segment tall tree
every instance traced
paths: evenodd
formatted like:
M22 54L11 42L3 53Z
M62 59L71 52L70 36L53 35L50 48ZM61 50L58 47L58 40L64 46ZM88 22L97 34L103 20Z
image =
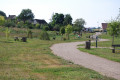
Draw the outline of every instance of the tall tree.
M6 14L2 11L0 11L0 16L4 16L6 19Z
M74 27L78 27L79 34L86 23L84 19L80 18L81 19L76 19L76 21L74 23Z
M71 26L72 22L72 18L70 14L66 14L64 18L64 23L63 21L64 25L66 25L70 24Z
M63 24L64 19L64 15L62 14L55 13L55 15L53 15L52 20L55 24L61 24L59 25Z
M33 20L34 19L34 15L30 9L23 9L19 15L18 18L19 19L24 21L24 23L28 20Z
M113 37L112 42L112 46L114 43L114 37L119 35L120 33L120 21L118 21L112 20L108 25L107 30L109 34Z

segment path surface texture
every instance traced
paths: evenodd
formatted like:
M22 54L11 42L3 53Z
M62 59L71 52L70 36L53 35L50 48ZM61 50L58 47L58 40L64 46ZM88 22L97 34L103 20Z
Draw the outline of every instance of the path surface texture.
M90 69L94 70L98 72L103 75L110 77L112 77L116 79L120 80L120 63L108 60L97 56L86 53L81 51L76 48L78 48L77 45L81 44L85 44L85 41L81 42L77 42L65 43L54 44L51 48L51 49L55 55L59 56L66 60L68 60L74 63L74 64L78 64ZM101 41L108 41L104 39L103 39L98 40Z

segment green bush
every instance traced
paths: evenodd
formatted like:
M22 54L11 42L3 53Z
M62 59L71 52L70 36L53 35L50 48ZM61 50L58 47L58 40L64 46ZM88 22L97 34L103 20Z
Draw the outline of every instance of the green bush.
M49 27L47 25L43 27L43 30L48 31L49 29Z
M50 40L49 35L46 31L41 31L40 35L40 39L43 40Z

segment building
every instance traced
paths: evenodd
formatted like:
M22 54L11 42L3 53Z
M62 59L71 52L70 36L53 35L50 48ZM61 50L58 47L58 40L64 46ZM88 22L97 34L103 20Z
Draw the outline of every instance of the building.
M107 30L108 23L102 23L102 27L104 32L108 31Z
M38 19L34 19L33 24L41 24L39 25L43 24L47 24L47 23L43 18L42 20Z
M16 15L9 15L7 19L14 20L16 19Z

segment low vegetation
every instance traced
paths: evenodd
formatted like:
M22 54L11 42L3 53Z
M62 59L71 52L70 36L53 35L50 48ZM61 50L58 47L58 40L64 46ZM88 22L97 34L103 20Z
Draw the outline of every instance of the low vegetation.
M113 61L120 62L120 50L116 50L116 53L112 53L112 48L111 50L112 46L111 47L112 43L112 37L108 34L103 34L99 36L99 38L108 39L111 41L99 42L98 43L98 47L108 47L106 48L93 48L89 50L83 48L79 48L79 50L89 53L95 55L108 59ZM119 37L115 37L114 42L114 44L120 44L120 41L119 43L120 39ZM94 43L91 43L91 46L96 46L96 45L95 41ZM115 49L120 49L119 47ZM82 44L81 46L83 46ZM85 45L84 44L84 46L85 46Z
M0 31L0 80L114 80L114 79L103 76L96 72L78 65L74 65L72 62L68 61L66 61L52 54L52 53L49 47L56 43L64 42L79 41L87 40L86 37L87 36L91 34L89 33L87 33L83 34L83 38L75 38L73 37L78 35L76 35L71 34L70 37L71 37L70 40L62 41L61 39L61 35L56 35L56 34L56 32L49 31L48 33L50 37L50 40L46 41L47 40L40 40L38 36L39 35L41 31L35 29L31 30L33 35L33 39L29 38L28 37L27 42L15 41L14 41L13 37L16 36L17 36L21 37L26 35L27 37L27 30L25 29L15 28L11 28L11 31L9 39L6 39L5 37L4 28L1 28ZM53 40L52 38L55 34L57 39ZM65 35L64 36L65 38Z

